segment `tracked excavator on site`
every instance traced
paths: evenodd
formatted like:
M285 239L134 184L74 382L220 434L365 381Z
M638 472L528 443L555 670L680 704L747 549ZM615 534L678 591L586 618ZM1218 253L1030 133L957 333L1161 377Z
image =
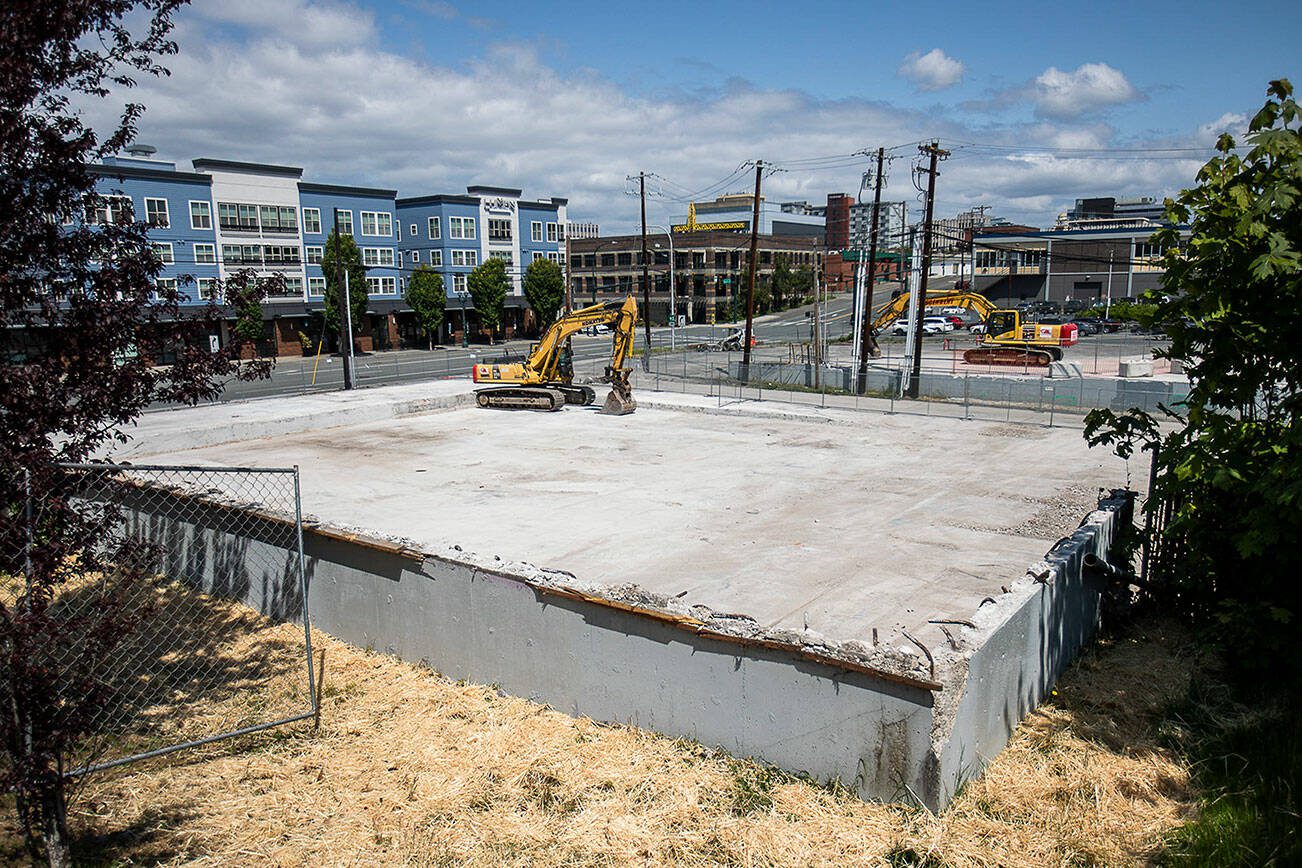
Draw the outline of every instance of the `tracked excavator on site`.
M600 412L607 415L625 415L635 411L637 405L632 396L628 370L623 366L632 349L638 308L630 295L623 302L609 301L573 311L559 318L530 349L524 362L475 365L472 373L474 382L484 387L476 390L476 402L480 407L550 411L561 410L566 404L589 405L595 403L596 393L592 386L574 383L573 370L568 350L568 340L573 334L589 327L608 326L612 334L612 356L603 376L597 381L609 384L611 389Z
M976 293L948 291L926 294L922 309L939 307L960 308L976 311L985 326L981 345L964 352L964 361L971 364L1044 367L1063 358L1063 348L1077 344L1078 332L1075 324L1042 324L1023 321L1018 310L1000 309L986 297ZM910 294L906 291L879 308L871 325L874 331L879 331L907 312Z

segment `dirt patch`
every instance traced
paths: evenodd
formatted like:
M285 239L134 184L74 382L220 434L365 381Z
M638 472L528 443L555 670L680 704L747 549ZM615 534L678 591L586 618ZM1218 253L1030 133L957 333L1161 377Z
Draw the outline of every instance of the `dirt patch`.
M835 787L820 786L750 761L738 761L696 744L571 717L483 686L454 683L435 673L316 634L314 644L328 653L321 729L289 728L130 768L94 781L73 811L74 826L89 844L86 857L111 862L224 865L356 864L451 865L842 865L931 858L946 866L1134 863L1149 860L1193 803L1186 770L1157 743L1162 708L1185 691L1192 663L1181 653L1182 638L1159 624L1090 651L1062 680L1052 701L1025 719L1002 754L938 816L917 808L863 802Z
M964 524L956 525L964 528L1014 536L1051 540L1059 539L1073 531L1083 518L1095 509L1101 493L1099 489L1082 486L1072 485L1058 489L1052 496L1041 498L1021 498L1022 501L1037 506L1031 516L1015 525L993 526L978 524Z

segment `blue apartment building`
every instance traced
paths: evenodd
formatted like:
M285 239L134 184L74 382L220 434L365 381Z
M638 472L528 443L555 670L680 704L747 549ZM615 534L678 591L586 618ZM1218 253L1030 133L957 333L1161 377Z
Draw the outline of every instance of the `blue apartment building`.
M138 148L92 167L101 201L84 216L90 223L133 219L150 223L149 234L164 264L159 283L176 287L196 308L217 296L221 281L242 270L283 278L283 289L262 303L265 326L262 353L295 355L324 337L327 348L336 345L336 335L324 334L325 276L320 269L326 240L335 227L354 236L367 269L368 321L356 338L362 351L426 344L403 297L413 269L428 265L441 273L448 296L448 325L442 341L458 340L468 325L472 334L479 329L465 283L472 269L490 256L504 259L514 284L507 300L507 336L533 328L534 320L521 292L523 271L537 257L564 263L565 199L524 200L516 188L471 186L463 196L444 194L398 199L397 190L304 181L299 167L203 158L193 159L191 172L152 156L153 148ZM229 320L214 339L224 345L229 338Z
M399 257L403 286L417 267L430 267L441 273L448 298L444 340L459 340L464 329L476 330L473 307L467 291L467 276L476 266L490 257L502 259L512 280L512 290L506 298L504 327L507 336L533 331L536 322L524 298L522 284L524 272L533 260L546 257L564 266L566 248L564 234L567 200L562 198L525 200L520 189L478 185L468 187L466 194L440 194L396 199L396 206L402 233ZM415 339L404 331L403 338L408 341Z

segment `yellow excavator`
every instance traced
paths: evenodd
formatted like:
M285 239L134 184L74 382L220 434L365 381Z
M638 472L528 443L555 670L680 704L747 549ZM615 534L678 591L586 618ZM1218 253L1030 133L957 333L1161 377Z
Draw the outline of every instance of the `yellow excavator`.
M632 396L628 370L623 366L632 349L637 315L636 300L631 295L623 301L603 302L565 314L549 327L540 340L532 346L523 363L475 364L472 373L473 382L486 386L476 390L476 401L479 407L552 411L561 410L565 404L589 405L595 402L596 392L592 387L574 383L567 338L584 329L607 325L612 333L612 358L601 381L612 387L600 412L607 415L625 415L635 411L637 405Z
M969 292L948 291L926 294L924 308L949 307L973 310L981 317L985 330L981 345L964 353L964 362L975 364L1047 367L1051 362L1062 360L1063 348L1078 343L1078 331L1075 323L1057 324L1044 324L1022 321L1020 312L1014 309L1000 309L984 296ZM874 331L879 331L908 311L909 293L905 292L878 308L871 326Z

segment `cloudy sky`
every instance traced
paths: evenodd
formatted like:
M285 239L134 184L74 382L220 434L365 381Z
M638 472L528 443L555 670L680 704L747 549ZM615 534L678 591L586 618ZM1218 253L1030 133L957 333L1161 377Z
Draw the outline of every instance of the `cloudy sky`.
M1278 2L1147 4L760 2L479 2L453 0L197 0L176 19L180 55L169 59L170 78L142 82L130 97L148 106L138 137L187 167L191 157L212 157L303 166L310 180L394 187L403 195L463 191L468 183L520 186L527 196L569 196L571 219L596 219L605 231L629 230L638 218L626 175L652 172L651 221L681 219L691 194L744 191L753 180L742 164L758 157L780 169L764 181L769 202L857 192L868 160L855 152L892 147L886 199L918 201L910 176L918 141L934 138L953 151L937 183L940 215L986 203L1000 216L1044 226L1079 196L1169 195L1190 182L1220 130L1238 130L1263 100L1267 80L1285 75L1302 84L1296 41L1302 30L1302 4Z

